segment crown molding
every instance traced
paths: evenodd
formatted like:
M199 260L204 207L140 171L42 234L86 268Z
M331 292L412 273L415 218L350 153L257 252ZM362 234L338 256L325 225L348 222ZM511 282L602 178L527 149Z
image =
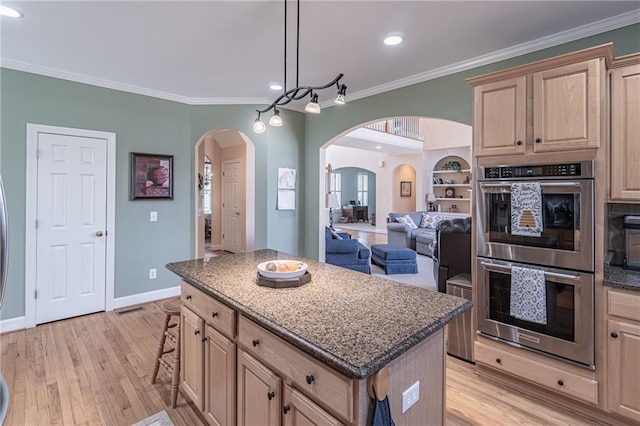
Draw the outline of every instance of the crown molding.
M470 59L380 85L360 91L348 94L348 100L351 101L371 96L460 72L545 49L594 35L620 28L640 22L640 13L636 10L558 33ZM331 102L323 102L320 107L327 107L333 105Z
M636 10L619 15L514 46L484 55L369 88L348 94L348 100L355 100L375 95L482 66L552 47L640 22L640 13ZM271 104L270 100L263 98L194 98L89 76L3 58L0 61L0 67L96 86L111 89L192 105L222 105ZM335 105L331 100L320 103L321 109ZM286 108L298 111L304 111L304 107L291 105Z

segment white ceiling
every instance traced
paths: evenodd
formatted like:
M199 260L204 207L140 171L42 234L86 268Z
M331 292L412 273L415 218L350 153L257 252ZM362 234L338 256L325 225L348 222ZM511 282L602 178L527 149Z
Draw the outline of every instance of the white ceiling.
M194 104L239 103L269 103L279 94L268 89L268 83L283 80L283 1L61 1L24 1L8 0L1 3L20 9L26 15L18 21L2 17L0 58L4 67L39 73ZM348 87L348 99L354 99L425 80L449 69L460 70L640 21L640 1L335 1L303 0L301 5L300 64L299 84L318 85L331 81L338 73L345 73L343 81ZM288 87L295 81L295 2L289 2ZM403 33L406 41L401 46L387 47L381 43L382 37L393 32ZM332 89L320 92L320 103L336 97Z

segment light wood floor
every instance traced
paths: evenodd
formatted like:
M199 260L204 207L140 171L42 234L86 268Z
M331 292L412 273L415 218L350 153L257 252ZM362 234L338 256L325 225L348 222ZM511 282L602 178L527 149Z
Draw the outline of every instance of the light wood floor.
M166 405L170 397L170 376L164 369L160 370L159 379L155 385L150 384L159 331L164 317L159 307L160 302L144 304L145 310L118 316L113 312L99 313L41 325L31 329L0 335L0 371L7 381L11 395L10 406L5 425L129 425L165 409L176 425L198 425L202 422L182 393L178 395L178 407L174 410ZM446 420L448 425L540 425L594 424L576 413L565 412L516 394L508 389L494 384L474 374L473 366L448 356L447 367L447 409Z

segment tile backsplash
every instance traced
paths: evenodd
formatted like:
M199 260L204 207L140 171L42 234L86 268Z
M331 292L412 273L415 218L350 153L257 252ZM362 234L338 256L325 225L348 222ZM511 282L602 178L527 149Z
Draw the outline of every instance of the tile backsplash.
M623 217L626 215L640 215L640 204L631 204L609 203L608 206L608 230L609 234L608 239L608 249L613 252L613 257L611 261L611 265L622 265L624 257L624 240Z

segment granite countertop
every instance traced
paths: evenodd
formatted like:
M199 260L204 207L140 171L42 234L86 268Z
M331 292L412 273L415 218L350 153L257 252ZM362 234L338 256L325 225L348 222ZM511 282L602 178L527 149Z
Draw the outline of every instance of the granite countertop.
M448 322L472 306L471 301L417 287L401 284L342 268L267 249L253 252L228 255L211 258L170 263L165 266L189 283L201 289L295 346L350 377L360 379L367 377L442 327ZM312 278L311 283L295 288L273 289L256 285L257 264L274 259L294 259L306 262Z
M610 265L605 264L604 273L604 285L619 288L640 291L640 271L636 271L628 270L618 266Z

